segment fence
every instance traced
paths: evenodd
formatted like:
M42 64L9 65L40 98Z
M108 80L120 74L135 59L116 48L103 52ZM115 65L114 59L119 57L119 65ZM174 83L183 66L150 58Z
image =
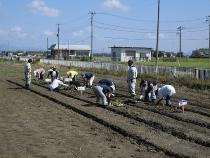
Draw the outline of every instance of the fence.
M123 64L104 63L102 62L90 62L74 61L54 60L40 59L40 61L41 63L50 64L60 65L73 67L90 68L105 69L113 71L127 71L128 67L127 65ZM187 77L191 79L195 79L210 80L210 69L197 69L181 67L158 67L158 73L161 75L167 75L180 76ZM156 71L156 67L154 66L137 65L136 68L137 66L138 73L142 74L145 73L155 73Z

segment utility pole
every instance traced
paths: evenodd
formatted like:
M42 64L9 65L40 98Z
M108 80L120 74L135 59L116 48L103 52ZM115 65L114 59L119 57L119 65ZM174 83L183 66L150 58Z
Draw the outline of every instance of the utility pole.
M178 30L179 38L179 51L180 55L179 53L180 61L181 61L182 45L182 29L183 31L184 27L180 26L176 29Z
M93 18L96 13L92 11L89 12L89 13L91 16L91 23L90 21L91 25L91 53L90 58L92 61L93 57Z
M59 46L60 42L59 44L60 40L59 42L60 38L59 40L60 36L60 27L59 29L60 24L57 24L58 28L57 29L57 35L58 49L58 59L60 59L60 51Z
M46 58L48 55L48 47L49 49L48 44L48 36L47 38L47 49Z
M158 54L159 39L159 25L160 11L160 0L158 0L158 10L157 23L157 30L156 43L156 73L158 73L158 56L159 52Z
M209 23L209 40L208 38L209 42L209 50L208 48L209 54L209 62L210 64L210 15L208 16L206 21L208 21Z
M70 43L68 39L68 58L70 54L69 42Z

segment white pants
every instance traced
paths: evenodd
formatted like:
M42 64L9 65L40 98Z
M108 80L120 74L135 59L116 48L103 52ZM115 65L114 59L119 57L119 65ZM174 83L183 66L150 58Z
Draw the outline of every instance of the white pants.
M103 88L99 86L95 86L93 89L94 92L96 96L96 103L100 104L101 105L108 105L107 99L105 95L102 90L103 90Z
M136 93L135 93L135 87L136 87L136 79L133 79L132 81L131 80L128 80L128 90L131 95L136 95ZM133 81L133 82L132 82Z
M95 76L92 76L87 82L88 86L92 86Z
M31 74L25 74L25 85L30 86L31 82Z

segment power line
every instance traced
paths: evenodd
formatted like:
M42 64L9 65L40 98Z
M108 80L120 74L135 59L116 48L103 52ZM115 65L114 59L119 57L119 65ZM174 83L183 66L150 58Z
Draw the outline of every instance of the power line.
M114 17L126 20L138 22L145 22L156 23L156 21L154 20L150 20L140 19L128 17L123 16L109 13L103 12L97 12L97 14L105 15ZM162 20L159 22L164 23L170 23L185 22L189 22L202 21L205 19L203 18L194 18L196 19L181 20Z
M148 30L146 31L146 29L134 27L126 27L118 25L110 24L105 23L97 21L93 21L95 22L93 23L100 24L98 25L97 26L102 28L102 27L106 29L116 29L114 28L106 27L102 26L98 26L101 24L102 25L103 25L119 28L126 29L130 29L131 30L126 30L124 31L137 30L139 33L139 30L145 30L146 32L140 32L143 33L152 33L156 32L154 30L150 31ZM202 27L206 29L198 28L200 29L187 28L187 31L185 32L200 32L208 30L208 28L204 27ZM161 33L177 33L173 30L160 30Z
M105 30L109 30L123 32L137 33L141 33L139 34L144 33L157 33L154 31L138 31L132 30L118 29L107 27L106 27L95 25L96 28ZM161 32L163 33L173 34L177 33L174 31L172 32Z
M110 26L117 27L118 28L122 28L136 30L145 30L147 29L143 29L135 27L136 28L132 27L126 27L112 24L109 24L97 21L94 21L94 23L99 24Z
M119 37L107 37L109 36L103 38L107 39L120 40L135 40L133 41L137 40L135 41L142 40L156 40L156 38L151 39L153 38L135 38L137 39L133 38ZM199 40L197 41L206 40L208 39L204 38L182 38L182 42L184 40L190 40L194 41ZM163 40L177 40L177 38L162 38L164 39L160 39Z

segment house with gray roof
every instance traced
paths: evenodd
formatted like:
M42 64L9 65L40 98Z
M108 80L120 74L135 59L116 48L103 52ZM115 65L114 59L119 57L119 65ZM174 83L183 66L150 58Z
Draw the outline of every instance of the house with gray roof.
M114 61L118 61L127 62L128 60L139 61L147 61L151 60L152 56L152 48L140 47L122 47L112 46L114 47L109 47L111 48L111 52L112 60Z
M78 56L81 57L90 57L90 51L91 49L89 45L67 45L69 44L65 45L59 45L59 49L58 50L58 46L57 44L53 44L49 49L50 49L51 53L52 56L56 58L57 57L61 59L61 58L73 56L74 57Z

